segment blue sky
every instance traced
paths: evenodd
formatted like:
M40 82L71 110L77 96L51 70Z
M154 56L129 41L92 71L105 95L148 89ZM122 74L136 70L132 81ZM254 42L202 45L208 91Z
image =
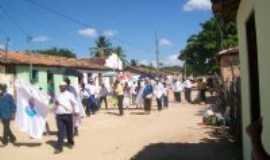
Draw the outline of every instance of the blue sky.
M54 47L70 48L77 53L78 57L89 57L89 48L93 47L96 37L101 34L106 35L111 39L114 45L121 45L124 49L129 59L135 58L143 63L148 63L155 59L155 32L157 32L160 40L161 61L167 64L177 64L176 56L185 45L188 37L200 30L200 24L212 16L210 8L210 0L115 0L76 0L71 1L63 0L32 0L43 6L53 9L88 25L87 26L76 23L35 6L24 0L1 0L0 3L3 9L0 9L0 47L3 46L5 37L10 37L10 49L15 50L36 49ZM26 34L35 37L31 43L26 43ZM14 23L17 23L21 29L18 29Z

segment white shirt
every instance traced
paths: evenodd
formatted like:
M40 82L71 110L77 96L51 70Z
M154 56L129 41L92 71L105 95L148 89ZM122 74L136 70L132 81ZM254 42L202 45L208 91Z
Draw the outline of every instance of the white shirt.
M156 86L155 84L154 93L157 98L161 98L163 96L164 92L164 87L162 83L158 83Z
M187 88L191 89L192 88L192 84L190 80L186 80L184 83L186 89Z
M183 91L183 85L180 81L176 81L175 84L174 90L175 92L179 92Z
M163 94L166 96L170 95L169 94L169 90L168 85L167 87L163 87Z
M96 95L97 93L97 89L95 85L91 84L87 84L85 87L88 91L90 95Z
M136 90L137 86L136 84L132 84L131 87L131 92L134 96L135 95L137 94Z
M80 97L83 98L89 98L89 96L90 96L88 91L85 89L84 89L80 91Z
M59 94L56 98L56 99L59 104L60 105L56 105L55 113L59 115L64 114L68 114L77 113L79 112L78 107L75 106L77 106L77 102L74 95L68 91L66 91L59 93Z

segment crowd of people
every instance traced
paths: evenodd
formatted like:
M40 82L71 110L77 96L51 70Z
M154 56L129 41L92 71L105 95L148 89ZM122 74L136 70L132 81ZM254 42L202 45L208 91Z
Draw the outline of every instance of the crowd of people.
M98 112L103 104L105 109L112 107L108 100L108 98L114 97L119 112L119 116L124 116L124 109L134 105L138 109L143 109L146 114L150 114L153 106L156 106L158 111L162 110L169 107L170 98L170 93L173 93L175 103L181 103L184 96L187 103L193 103L191 94L193 89L198 89L198 98L201 103L206 103L206 97L207 85L202 79L198 79L196 82L190 79L182 80L180 78L170 79L166 77L160 77L156 78L146 78L135 81L124 81L116 80L110 90L102 83L99 87L95 85L94 80L90 79L88 80L87 84L82 83L78 92L67 77L59 86L60 93L57 94L53 93L52 89L48 90L48 94L51 98L50 102L53 107L52 110L56 118L56 125L58 130L57 135L58 139L56 144L55 153L62 153L64 140L67 137L68 147L72 148L74 145L74 136L79 135L79 127L83 116L85 112L87 116L93 115ZM3 145L7 145L9 142L14 143L16 142L16 138L10 127L10 122L15 119L16 109L16 104L12 95L7 92L7 86L4 84L0 84L0 116L3 126L3 136L2 141ZM253 138L256 131L250 127L248 131L249 135ZM48 133L49 131L49 125L47 122L46 127ZM258 143L255 143L258 147Z

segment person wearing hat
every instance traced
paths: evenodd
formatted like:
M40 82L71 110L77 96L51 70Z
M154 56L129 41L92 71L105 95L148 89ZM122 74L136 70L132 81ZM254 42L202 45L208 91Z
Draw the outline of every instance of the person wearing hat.
M2 122L3 126L3 131L4 129L3 135L3 139L2 141L4 145L7 145L9 141L13 144L16 140L16 138L12 132L10 128L10 121L14 119L15 118L16 108L16 104L15 104L13 96L11 94L7 93L7 86L4 84L0 84L0 118Z
M58 138L56 146L55 154L62 153L65 134L66 133L68 141L68 145L71 149L72 148L74 144L73 135L74 137L73 130L73 116L74 114L78 114L79 112L77 107L75 107L76 103L76 99L75 99L74 95L67 90L66 82L62 82L59 87L60 88L60 92L56 97L54 111L55 109L57 125L58 132L57 136Z

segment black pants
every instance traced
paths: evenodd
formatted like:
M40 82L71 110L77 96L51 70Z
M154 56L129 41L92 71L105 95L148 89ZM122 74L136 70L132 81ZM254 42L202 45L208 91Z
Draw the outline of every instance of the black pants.
M202 102L206 102L206 90L200 90L200 101Z
M124 114L123 107L123 100L124 96L122 95L118 95L117 98L118 104L119 114L122 115Z
M156 98L158 110L161 111L162 109L162 98Z
M144 110L148 112L152 111L151 110L151 106L152 100L147 98L144 98Z
M83 97L82 102L83 105L86 109L88 105L88 98L84 98Z
M12 132L10 128L10 120L8 119L2 119L3 129L3 143L8 143L9 139L12 143L13 142L17 139L16 138Z
M86 109L86 113L89 117L90 115L91 114L95 114L98 108L97 105L97 101L94 95L91 95L88 99L88 104L87 102L88 105Z
M164 107L168 107L168 96L163 96L163 99Z
M191 89L189 88L185 88L185 98L188 103L191 103Z
M181 103L181 92L175 92L176 99L176 103L177 102Z
M174 94L174 101L177 102L177 95L175 91Z
M103 100L105 104L105 109L108 109L107 96L101 96L100 99L100 107L101 107Z
M137 95L136 94L132 94L132 105L135 105L136 103L136 97Z
M61 115L58 115L56 116L58 132L58 139L57 143L56 148L62 150L65 136L65 132L66 133L68 141L68 142L70 145L74 145L73 134L73 118L72 114L65 114Z

